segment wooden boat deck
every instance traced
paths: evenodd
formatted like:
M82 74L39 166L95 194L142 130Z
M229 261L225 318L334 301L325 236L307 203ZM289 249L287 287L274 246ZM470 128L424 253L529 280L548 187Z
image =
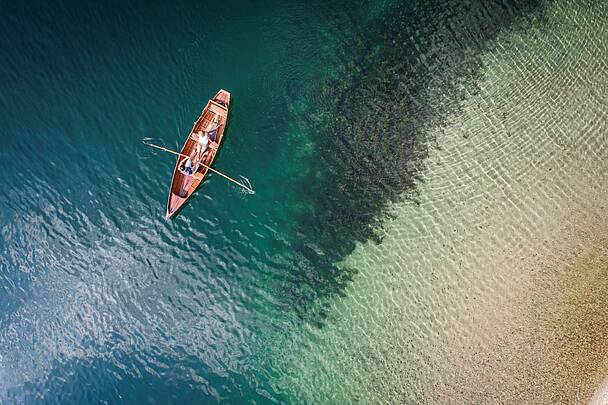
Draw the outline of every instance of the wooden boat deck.
M209 141L209 152L206 158L202 163L208 166L212 165L224 135L225 126L227 121L230 99L230 93L224 90L220 90L207 104L191 130L180 152L182 155L190 155L196 147L197 141L192 135L201 130L207 132L213 128L213 122L217 119L218 127L216 141ZM180 172L178 168L183 157L178 157L174 170L167 205L166 216L167 220L172 217L195 191L203 180L209 170L201 164L198 169L192 176L188 176Z

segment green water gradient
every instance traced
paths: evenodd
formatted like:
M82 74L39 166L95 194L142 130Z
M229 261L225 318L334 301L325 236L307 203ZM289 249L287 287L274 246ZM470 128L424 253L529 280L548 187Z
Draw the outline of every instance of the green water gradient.
M445 328L469 331L470 325L451 313L437 323L418 308L444 308L463 291L440 295L428 282L430 262L441 279L452 273L448 264L459 261L446 251L423 249L469 223L442 205L427 208L434 153L454 141L452 167L468 170L467 147L455 141L478 133L482 151L494 145L495 116L509 97L485 89L489 75L497 88L511 80L492 71L523 71L541 60L536 48L496 63L492 55L520 46L504 40L510 36L543 42L541 34L562 39L562 15L541 1L477 2L273 2L201 3L179 0L170 4L108 2L104 6L76 3L2 5L0 29L1 68L0 116L4 126L0 141L0 401L82 403L169 403L248 402L329 403L434 400L429 384L451 375L444 367L453 361L435 346ZM174 221L162 219L174 158L145 148L143 138L178 149L204 104L220 87L231 91L233 98L226 138L214 166L232 176L247 176L257 193L249 196L217 176L210 176ZM603 32L599 19L588 18L589 33L569 19L576 36L605 51ZM477 129L463 134L445 129L457 124L472 102L487 107L478 113ZM432 226L402 213L399 203L424 209L422 217L440 221ZM529 86L530 101L548 79L533 68L534 76ZM450 184L463 177L457 169L437 176ZM591 115L603 123L605 108L595 102ZM499 174L501 154L487 157ZM479 273L455 273L463 280L476 280ZM572 48L553 41L556 54ZM478 278L492 290L498 281ZM577 9L564 1L563 14ZM561 136L564 122L551 127ZM591 1L589 8L606 11ZM446 214L462 222L449 223ZM534 113L521 121L534 122Z

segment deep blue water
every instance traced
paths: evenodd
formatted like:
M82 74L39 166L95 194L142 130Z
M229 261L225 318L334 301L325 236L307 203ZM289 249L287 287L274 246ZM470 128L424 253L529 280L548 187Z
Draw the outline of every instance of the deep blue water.
M115 403L200 403L212 401L298 401L285 394L282 376L290 373L267 360L280 349L272 345L308 328L324 328L326 299L343 291L358 269L338 270L334 264L351 251L356 241L377 240L385 204L403 196L413 199L430 143L423 129L444 119L447 110L458 108L464 89L473 93L480 66L479 56L498 32L524 16L543 11L537 2L475 2L463 5L456 1L391 3L263 2L202 3L178 0L170 4L124 3L36 2L1 5L0 38L0 233L0 402ZM233 95L227 136L214 167L232 176L247 176L257 193L249 196L217 176L211 176L176 219L167 223L163 217L174 158L141 145L144 138L178 150L205 102L221 87ZM442 103L426 103L424 89L438 82L446 89Z

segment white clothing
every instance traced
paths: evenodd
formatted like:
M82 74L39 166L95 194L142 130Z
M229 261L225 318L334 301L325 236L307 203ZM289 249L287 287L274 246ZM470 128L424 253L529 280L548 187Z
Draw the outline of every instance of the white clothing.
M208 147L209 142L209 138L207 134L206 133L203 135L199 135L198 142L199 146L200 144L201 152L207 151L206 150Z

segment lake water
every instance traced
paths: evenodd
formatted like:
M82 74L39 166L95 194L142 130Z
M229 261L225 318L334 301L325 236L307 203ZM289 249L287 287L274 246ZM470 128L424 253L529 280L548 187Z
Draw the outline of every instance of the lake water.
M178 0L169 5L110 2L102 6L70 2L3 5L0 26L0 117L3 124L0 141L0 403L173 403L242 402L333 403L424 402L431 403L564 402L587 401L608 374L608 318L603 313L608 295L608 204L608 7L604 1L402 2L247 2L202 4ZM257 193L250 194L212 174L173 221L163 219L174 157L143 146L144 139L178 150L205 103L221 87L233 93L225 140L213 167L235 177L246 176Z

